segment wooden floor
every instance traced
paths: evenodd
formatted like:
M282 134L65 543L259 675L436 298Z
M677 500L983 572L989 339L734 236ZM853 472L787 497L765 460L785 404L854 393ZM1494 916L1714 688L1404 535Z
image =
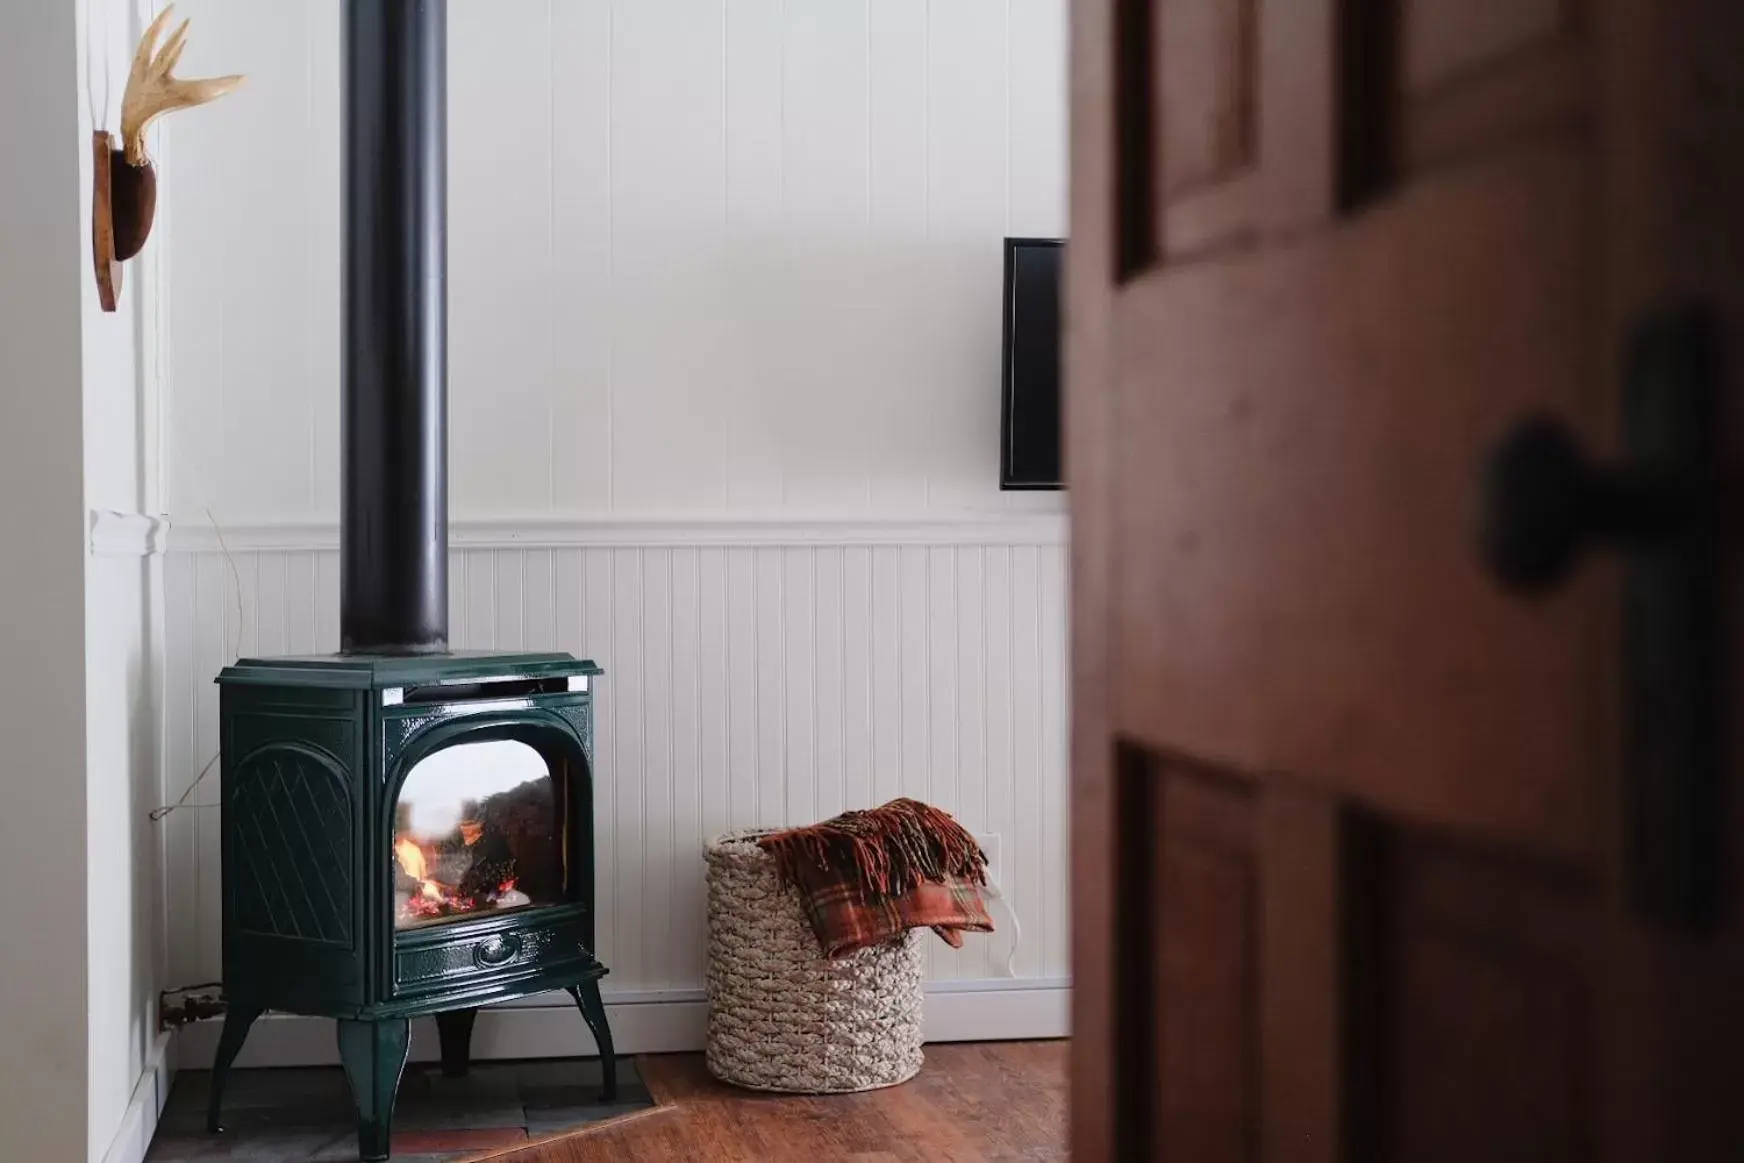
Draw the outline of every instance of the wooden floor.
M700 1055L640 1056L636 1062L661 1108L613 1125L493 1157L492 1163L599 1163L642 1160L663 1163L721 1163L802 1160L812 1163L837 1161L955 1163L998 1160L1065 1159L1067 1042L1061 1042L955 1044L928 1046L926 1066L917 1078L899 1087L862 1094L820 1097L768 1096L726 1086L709 1078Z

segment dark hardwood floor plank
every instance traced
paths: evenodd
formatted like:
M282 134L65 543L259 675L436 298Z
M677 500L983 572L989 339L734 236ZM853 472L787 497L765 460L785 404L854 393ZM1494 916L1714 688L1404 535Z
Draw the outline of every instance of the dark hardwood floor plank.
M667 1163L777 1163L784 1160L851 1160L857 1163L977 1163L1065 1159L1067 1043L1063 1042L955 1044L928 1046L926 1067L912 1082L885 1090L838 1096L764 1095L727 1086L709 1078L701 1055L642 1056L636 1061L650 1091L667 1110L631 1121L493 1156L492 1163Z

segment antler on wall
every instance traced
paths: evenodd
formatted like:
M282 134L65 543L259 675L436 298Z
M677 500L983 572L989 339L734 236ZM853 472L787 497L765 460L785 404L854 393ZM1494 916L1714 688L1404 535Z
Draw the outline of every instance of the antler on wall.
M144 133L147 127L157 118L167 113L207 103L232 91L245 79L240 75L194 80L178 79L172 75L186 45L190 21L184 21L158 52L157 41L175 10L173 4L166 7L146 30L134 58L122 102L121 129L128 164L137 167L147 164Z
M140 252L155 218L156 175L145 148L145 132L151 123L166 113L207 103L234 90L244 79L241 75L185 80L172 75L186 46L189 22L185 20L159 49L157 42L175 10L168 4L145 31L133 60L122 103L121 133L125 149L117 150L109 132L99 129L94 134L92 226L93 260L101 306L106 311L115 311L122 280L122 262Z

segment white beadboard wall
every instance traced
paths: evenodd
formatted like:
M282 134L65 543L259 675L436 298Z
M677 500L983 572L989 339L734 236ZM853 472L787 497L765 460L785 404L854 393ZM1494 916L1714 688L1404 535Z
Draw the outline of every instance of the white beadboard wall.
M1066 651L1065 553L1057 538L1022 544L799 544L556 546L456 550L451 557L451 620L456 645L471 648L562 648L593 657L607 669L597 703L596 828L600 954L612 970L607 993L696 990L704 984L703 840L729 828L806 822L907 794L944 806L976 831L1001 836L1003 887L1024 926L1013 969L1021 978L1061 980L1070 972L1065 887ZM338 643L337 556L332 549L174 550L168 556L167 765L173 798L217 751L217 671L234 656L333 650ZM217 812L198 806L168 816L170 981L195 982L220 976L219 859ZM1012 934L998 912L1001 931L955 953L929 939L929 974L934 980L1001 978ZM188 797L197 806L216 799L215 777Z
M1000 840L1005 886L1024 923L1015 973L1036 985L1065 979L1065 579L1059 498L996 491L1002 238L1065 231L1065 0L450 0L450 494L456 524L451 627L457 646L562 647L601 661L598 809L602 946L609 996L692 996L702 983L701 840L729 827L806 821L907 793L939 803ZM233 97L163 123L156 152L162 177L148 379L156 387L171 535L166 563L165 801L175 799L216 751L217 672L233 655L328 650L337 646L339 159L339 0L179 0L193 24L183 74L247 73ZM219 969L217 814L199 807L167 817L170 982L213 980ZM984 980L1003 974L1009 929L930 958L934 978ZM226 530L228 556L205 529L211 516ZM211 778L190 799L215 799Z

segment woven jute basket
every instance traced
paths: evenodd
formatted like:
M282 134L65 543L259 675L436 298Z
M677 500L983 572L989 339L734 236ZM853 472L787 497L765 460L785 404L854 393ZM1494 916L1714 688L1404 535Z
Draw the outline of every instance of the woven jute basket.
M912 1078L922 1066L922 957L917 930L897 940L834 959L824 958L796 894L781 885L773 858L753 842L767 832L753 831L718 836L706 849L709 930L707 1067L716 1078L748 1088L784 1092L841 1093L891 1086Z

